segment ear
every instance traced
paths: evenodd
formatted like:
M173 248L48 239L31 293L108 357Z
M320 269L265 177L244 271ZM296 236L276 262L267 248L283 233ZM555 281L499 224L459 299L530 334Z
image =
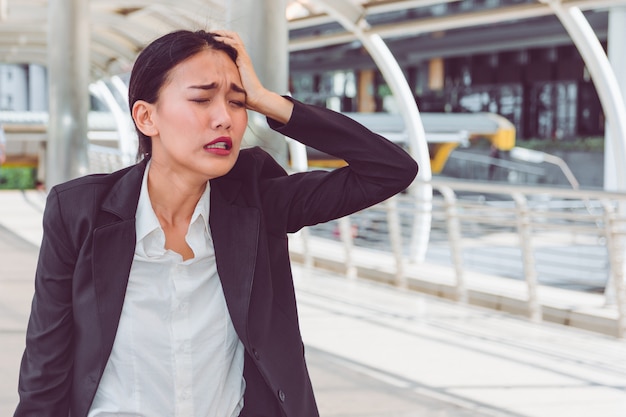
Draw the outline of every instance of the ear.
M149 137L154 136L158 134L158 130L152 118L154 109L154 105L142 100L137 100L133 105L132 112L132 116L135 123L138 129L145 135Z

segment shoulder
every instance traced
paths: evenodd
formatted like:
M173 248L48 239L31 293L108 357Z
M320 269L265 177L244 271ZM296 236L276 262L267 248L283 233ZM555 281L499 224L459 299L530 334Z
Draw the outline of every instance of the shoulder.
M57 194L79 194L88 189L92 189L106 192L106 190L112 187L130 172L139 168L145 164L136 164L111 173L107 173L91 174L76 178L54 186L51 190L52 191Z
M96 174L80 177L55 186L48 192L48 205L53 201L61 212L82 214L87 215L92 210L102 209L113 213L122 218L129 218L134 216L139 195L146 164L143 162L136 164L115 172L106 174Z

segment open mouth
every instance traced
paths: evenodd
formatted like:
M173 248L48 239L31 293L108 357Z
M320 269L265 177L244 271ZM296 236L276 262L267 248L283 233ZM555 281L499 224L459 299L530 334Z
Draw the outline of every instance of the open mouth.
M216 150L221 150L228 151L232 149L232 140L229 138L220 138L216 140L209 143L204 146L204 149L209 150L215 149Z

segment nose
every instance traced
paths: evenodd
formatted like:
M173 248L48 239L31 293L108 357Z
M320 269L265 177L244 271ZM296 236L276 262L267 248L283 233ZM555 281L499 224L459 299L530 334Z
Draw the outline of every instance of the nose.
M213 129L230 129L232 124L232 120L228 103L216 102L213 107L212 118L212 125Z

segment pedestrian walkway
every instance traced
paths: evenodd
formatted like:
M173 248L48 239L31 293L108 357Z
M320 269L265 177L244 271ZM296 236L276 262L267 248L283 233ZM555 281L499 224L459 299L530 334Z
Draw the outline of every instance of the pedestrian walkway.
M533 324L522 318L489 309L463 306L434 297L369 281L352 279L320 269L308 269L295 262L293 266L302 329L310 370L322 417L589 417L624 417L626 413L626 341L557 324ZM33 288L32 281L41 234L41 216L45 199L39 192L0 191L0 333L0 416L10 416L17 400L17 376Z
M359 388L355 390L351 407L360 407L362 414L333 414L333 405L342 404L340 392L331 401L323 395L333 388L317 387L323 416L438 416L453 415L415 408L387 409L375 412L377 405L383 407L385 395L389 393L416 393L439 404L454 405L469 416L536 417L622 417L626 415L626 341L552 323L534 324L522 318L483 308L466 307L429 296L370 282L354 281L318 270L307 271L295 265L296 284L304 341L307 348L324 352L333 362L385 383L387 388L377 397L376 393L360 396Z

